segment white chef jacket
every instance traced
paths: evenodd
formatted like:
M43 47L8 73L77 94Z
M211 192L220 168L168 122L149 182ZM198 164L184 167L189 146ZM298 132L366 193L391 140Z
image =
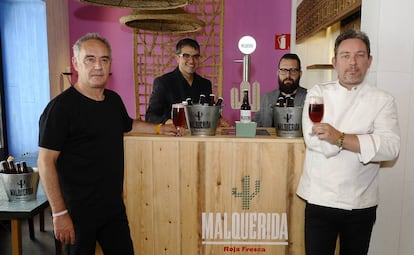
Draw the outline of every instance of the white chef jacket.
M316 85L308 91L307 98L305 102L302 118L303 135L306 145L306 153L303 172L297 190L297 194L310 203L318 205L349 210L366 208L378 205L378 175L381 161L387 161L395 159L398 155L400 146L400 139L396 105L393 97L388 93L366 83L361 84L349 90L340 85L338 81ZM313 124L308 115L308 98L313 95L322 95L324 99L324 115L321 122L328 123L338 130L347 134L356 134L360 144L360 154L345 150L340 151L339 147L318 139L316 135L311 134Z

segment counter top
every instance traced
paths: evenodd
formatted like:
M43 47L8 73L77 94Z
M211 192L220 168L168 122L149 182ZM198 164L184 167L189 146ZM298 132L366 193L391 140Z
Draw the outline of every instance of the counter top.
M134 137L140 137L140 139L147 137L152 140L165 140L165 138L173 139L177 139L187 141L208 141L214 139L215 141L219 140L237 142L235 141L252 142L265 142L288 143L304 143L303 137L293 138L289 138L281 137L277 136L274 128L258 128L256 137L237 137L235 134L235 128L218 128L215 136L194 136L188 135L179 137L175 137L162 135L134 133L126 135L124 136L129 138Z

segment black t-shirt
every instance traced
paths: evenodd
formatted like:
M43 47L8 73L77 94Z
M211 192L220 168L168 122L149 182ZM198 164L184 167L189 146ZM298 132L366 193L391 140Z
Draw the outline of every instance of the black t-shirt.
M109 90L104 91L105 99L101 101L96 101L82 95L75 89L71 87L58 96L49 103L40 117L39 126L39 146L61 152L57 161L58 174L61 188L67 206L74 215L84 213L87 207L89 212L100 211L106 208L122 208L122 195L124 168L123 133L132 130L132 122L119 95Z

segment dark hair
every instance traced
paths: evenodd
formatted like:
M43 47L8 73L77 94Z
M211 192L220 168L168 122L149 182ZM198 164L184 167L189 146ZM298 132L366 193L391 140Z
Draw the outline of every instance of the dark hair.
M199 43L195 40L190 38L184 38L179 41L176 46L176 54L181 54L181 49L185 46L189 46L197 50L198 51L200 51L200 47Z
M367 50L368 56L370 56L370 42L368 36L364 32L357 30L348 30L342 33L336 38L334 48L334 54L336 58L338 51L339 44L340 45L344 40L351 39L359 39L365 43Z
M279 62L278 67L280 67L280 63L282 59L289 59L296 60L298 63L299 70L301 70L301 63L300 59L297 54L291 53L286 53L288 54L284 54L280 59Z

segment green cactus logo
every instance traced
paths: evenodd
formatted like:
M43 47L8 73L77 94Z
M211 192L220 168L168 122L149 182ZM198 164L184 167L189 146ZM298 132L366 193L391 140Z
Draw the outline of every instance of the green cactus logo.
M255 181L255 190L254 192L250 194L250 190L251 180L250 176L244 176L242 179L242 190L241 192L237 192L237 187L232 188L232 194L236 197L241 197L242 199L242 210L249 210L250 208L250 202L260 191L260 181L258 180Z

